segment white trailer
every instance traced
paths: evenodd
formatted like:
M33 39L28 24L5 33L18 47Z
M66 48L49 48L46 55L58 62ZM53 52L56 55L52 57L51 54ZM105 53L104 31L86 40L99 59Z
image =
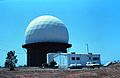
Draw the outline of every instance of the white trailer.
M86 54L78 54L72 53L74 54L64 53L48 53L47 56L47 64L50 64L51 61L54 60L58 63L59 66L63 66L62 65L65 64L64 66L67 65L65 66L71 68L74 67L72 68L77 67L84 67L94 65L101 65L100 54L94 54L90 53ZM58 57L60 58L56 60L57 57Z

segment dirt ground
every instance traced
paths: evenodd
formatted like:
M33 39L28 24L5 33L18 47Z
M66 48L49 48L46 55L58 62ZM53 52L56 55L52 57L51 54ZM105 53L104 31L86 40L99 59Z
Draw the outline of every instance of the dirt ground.
M102 68L97 69L99 68L93 69L44 69L37 67L26 67L16 68L16 70L14 71L9 71L9 69L4 68L0 68L0 78L120 78L120 64L116 64L108 67Z

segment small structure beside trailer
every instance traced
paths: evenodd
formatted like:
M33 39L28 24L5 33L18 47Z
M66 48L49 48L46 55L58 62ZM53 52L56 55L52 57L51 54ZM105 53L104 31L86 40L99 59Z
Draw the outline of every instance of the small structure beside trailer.
M72 69L76 68L91 67L92 67L92 68L101 66L101 63L100 54L94 54L90 53L86 54L77 54L73 53L69 54L71 53L65 53L59 52L57 53L48 53L47 56L47 64L49 65L51 61L54 61L52 60L56 61L59 68L63 67L68 68L72 68L70 69L74 68Z

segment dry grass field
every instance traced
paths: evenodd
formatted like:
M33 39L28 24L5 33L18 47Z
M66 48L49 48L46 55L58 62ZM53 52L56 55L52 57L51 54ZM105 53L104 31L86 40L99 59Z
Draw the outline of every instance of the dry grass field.
M120 64L116 64L112 65L108 67L104 68L101 68L97 69L99 68L93 69L42 69L38 67L27 67L21 68L23 67L19 68L15 68L17 69L14 71L9 71L9 69L1 68L0 71L0 78L120 78Z

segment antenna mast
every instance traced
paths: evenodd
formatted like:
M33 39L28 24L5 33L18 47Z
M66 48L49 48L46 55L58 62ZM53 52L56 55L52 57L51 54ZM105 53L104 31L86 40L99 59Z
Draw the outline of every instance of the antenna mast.
M89 48L88 43L86 44L87 48L87 52L89 55Z

